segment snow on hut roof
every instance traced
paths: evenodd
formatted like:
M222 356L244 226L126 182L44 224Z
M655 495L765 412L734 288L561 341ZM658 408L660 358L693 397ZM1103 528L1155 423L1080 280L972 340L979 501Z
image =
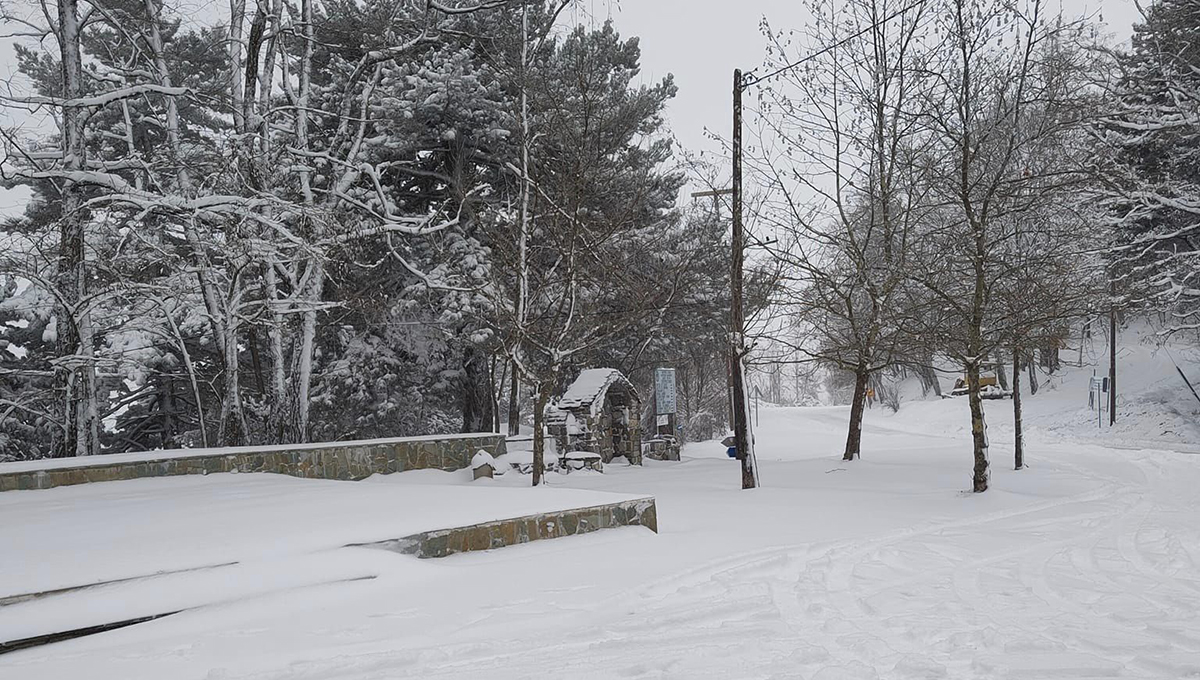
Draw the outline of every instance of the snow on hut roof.
M619 382L629 383L618 370L611 368L594 368L583 370L578 377L554 405L561 409L567 409L590 406L614 383Z
M585 369L560 398L546 407L545 413L548 424L555 425L567 423L569 428L575 413L587 411L594 417L603 406L608 391L611 386L619 383L637 400L637 394L631 382L616 369L608 368Z

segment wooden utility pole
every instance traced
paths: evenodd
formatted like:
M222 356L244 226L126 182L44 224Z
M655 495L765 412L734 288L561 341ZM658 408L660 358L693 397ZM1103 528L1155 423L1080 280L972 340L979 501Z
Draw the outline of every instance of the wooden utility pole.
M1022 410L1020 378L1021 363L1021 350L1014 345L1012 357L1012 369L1013 373L1012 388L1012 395L1014 411L1014 470L1020 470L1024 468L1023 457L1023 433Z
M756 488L758 484L758 475L750 426L744 371L744 364L746 352L745 323L742 298L743 280L744 235L742 220L742 103L743 79L740 69L735 69L733 78L732 185L732 246L731 291L733 362L732 368L734 399L734 432L737 457L741 463L743 489Z
M1110 348L1109 357L1110 361L1108 377L1108 393L1109 421L1110 427L1116 423L1116 405L1117 383L1116 369L1117 341L1117 301L1115 281L1115 271L1110 268L1108 285L1109 301L1109 342Z
M1115 305L1110 308L1110 345L1109 388L1109 416L1110 426L1115 425L1116 415L1116 388L1117 384L1116 371L1116 359L1117 333L1116 312Z

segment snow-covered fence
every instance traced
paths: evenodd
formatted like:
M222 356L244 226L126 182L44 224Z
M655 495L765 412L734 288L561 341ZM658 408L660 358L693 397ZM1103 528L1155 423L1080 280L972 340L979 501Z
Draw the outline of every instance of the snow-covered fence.
M505 453L505 437L499 434L472 433L343 442L209 449L190 449L0 463L0 491L53 488L58 486L153 477L230 472L267 472L307 478L357 480L373 475L420 469L454 470L469 467L472 456L481 449L496 457Z

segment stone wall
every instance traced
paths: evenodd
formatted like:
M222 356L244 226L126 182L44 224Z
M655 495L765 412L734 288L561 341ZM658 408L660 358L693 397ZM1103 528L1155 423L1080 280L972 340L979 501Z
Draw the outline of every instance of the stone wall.
M676 437L669 435L661 435L642 443L642 448L644 456L653 460L668 461L680 461L681 445Z
M505 438L499 434L470 434L429 437L385 439L354 442L263 447L236 447L214 450L155 452L70 459L52 459L0 464L0 491L53 488L59 486L154 477L231 472L268 472L306 478L342 480L359 480L373 475L420 469L456 470L468 467L474 454L482 448L495 457L505 453Z
M609 504L509 519L455 528L434 530L395 540L356 545L364 547L375 547L424 558L438 558L462 552L485 550L535 541L587 533L603 529L624 526L644 526L657 533L657 518L655 498L647 497Z

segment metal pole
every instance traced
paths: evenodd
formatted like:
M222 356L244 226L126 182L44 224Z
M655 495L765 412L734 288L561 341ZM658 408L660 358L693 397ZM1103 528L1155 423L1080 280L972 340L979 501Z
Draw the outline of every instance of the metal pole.
M745 323L742 298L743 278L744 237L742 219L742 101L743 81L740 69L735 69L733 77L732 190L732 241L731 294L733 361L731 368L734 386L734 429L737 456L741 463L743 489L758 487L758 477L750 428L743 362L747 350L745 344Z

